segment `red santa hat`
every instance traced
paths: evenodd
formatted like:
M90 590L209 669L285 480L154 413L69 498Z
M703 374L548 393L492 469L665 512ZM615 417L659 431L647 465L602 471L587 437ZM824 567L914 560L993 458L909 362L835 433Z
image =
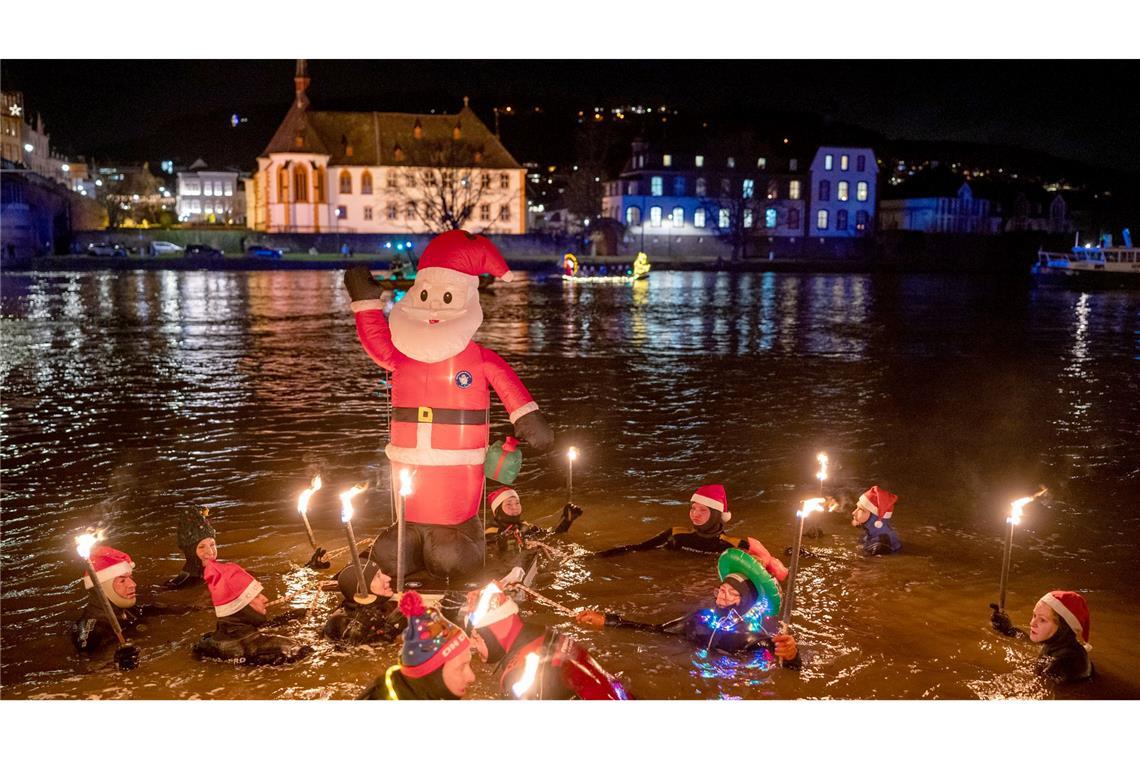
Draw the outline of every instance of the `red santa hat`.
M1082 596L1077 592L1061 590L1055 590L1044 595L1039 601L1050 607L1073 631L1078 636L1086 650L1092 650L1089 643L1090 631L1090 613L1086 602Z
M90 561L96 573L96 579L101 584L108 582L119 576L130 574L135 566L129 555L110 546L98 545L91 550ZM94 585L88 570L83 577L83 584L86 589L92 589Z
M462 230L453 230L438 235L429 243L419 261L418 272L430 268L442 268L456 271L475 278L476 285L479 274L488 273L506 281L511 281L513 276L501 254L494 244L481 235L475 235Z
M874 514L879 518L874 524L877 529L883 526L882 520L891 519L898 496L875 485L859 496L858 506Z
M212 561L207 563L204 572L204 578L208 586L217 617L221 618L237 613L263 591L263 586L237 563Z
M518 499L518 494L513 488L507 487L501 487L489 493L487 497L489 507L494 511L507 499L513 496Z
M696 490L690 500L722 513L722 521L727 523L731 518L725 488L719 484L703 485Z
M472 628L481 628L492 625L502 620L518 615L519 609L516 603L506 594L502 592L491 593L485 588L480 597L481 602L484 594L489 594L486 607L481 604L470 614L469 619Z

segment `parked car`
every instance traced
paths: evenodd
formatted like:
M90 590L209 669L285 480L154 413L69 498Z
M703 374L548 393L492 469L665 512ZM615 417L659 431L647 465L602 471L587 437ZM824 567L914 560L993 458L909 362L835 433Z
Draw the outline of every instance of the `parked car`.
M149 244L149 249L152 255L184 252L184 248L173 243L165 241L154 241Z
M88 245L87 250L88 255L100 257L124 257L128 256L126 248L119 244L107 243L93 243Z
M203 244L191 244L186 247L184 257L214 258L222 258L224 253L220 250Z
M283 258L284 252L280 249L275 249L262 245L252 245L247 248L247 254L252 256L261 258L278 259Z

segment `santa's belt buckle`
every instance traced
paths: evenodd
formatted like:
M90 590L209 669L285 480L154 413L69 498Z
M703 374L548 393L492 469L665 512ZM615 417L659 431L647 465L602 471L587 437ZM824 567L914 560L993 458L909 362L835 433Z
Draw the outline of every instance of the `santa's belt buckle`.
M421 423L433 423L433 410L429 407L420 406L418 408L417 421Z

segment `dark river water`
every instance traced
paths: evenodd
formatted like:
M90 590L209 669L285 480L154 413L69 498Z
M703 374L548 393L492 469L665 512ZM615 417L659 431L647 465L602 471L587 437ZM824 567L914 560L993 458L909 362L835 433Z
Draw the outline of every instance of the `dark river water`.
M570 629L640 698L865 698L1140 697L1140 641L1131 630L1140 612L1140 518L1135 505L1140 483L1140 296L1118 292L1083 293L949 276L657 273L633 286L535 281L497 285L483 295L486 317L478 339L510 360L559 434L559 452L527 456L517 486L528 518L550 526L565 499L565 446L579 447L573 497L584 509L557 574L539 579L544 593L572 607L595 606L643 620L665 620L707 602L717 584L713 557L655 550L608 561L581 557L583 551L632 542L687 521L687 498L701 482L723 482L733 508L732 532L755 536L775 553L792 544L796 500L815 494L815 452L826 450L834 463L827 490L855 494L877 482L900 496L893 522L905 545L898 556L864 558L846 513L815 515L822 536L806 539L793 621L805 665L800 673L768 669L764 661L707 654L685 641L642 632L584 630L542 606L523 605L525 615ZM361 351L338 272L162 272L5 274L2 278L2 680L4 697L261 698L352 698L398 656L395 645L345 653L320 643L316 633L333 600L312 598L313 572L299 568L309 554L294 499L318 464L328 485L311 504L313 529L326 548L344 546L335 492L378 473L384 432L379 370ZM299 635L318 646L314 657L292 666L257 670L193 660L190 645L216 621L204 590L158 593L152 586L177 573L176 508L210 506L222 558L239 562L261 579L271 597L298 591L291 603L315 609ZM157 620L138 638L145 664L127 675L74 656L65 631L83 603L73 536L95 523L107 526L111 544L133 555L141 596L204 604L202 612ZM1048 485L1051 499L1029 506L1015 539L1008 606L1015 621L1027 625L1033 602L1053 587L1078 589L1089 601L1096 680L1054 693L1027 675L1037 647L999 637L988 627L989 603L996 599L1008 502ZM356 535L374 535L389 520L389 501L382 487L357 498ZM489 668L477 664L476 697L494 693ZM493 402L494 437L510 432L505 413Z

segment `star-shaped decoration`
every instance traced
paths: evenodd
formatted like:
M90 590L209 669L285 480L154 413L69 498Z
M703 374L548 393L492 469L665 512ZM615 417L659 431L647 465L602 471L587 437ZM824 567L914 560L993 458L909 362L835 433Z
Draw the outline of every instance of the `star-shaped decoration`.
M20 116L22 112L22 109L20 105L14 103L9 106L10 115L15 116Z

